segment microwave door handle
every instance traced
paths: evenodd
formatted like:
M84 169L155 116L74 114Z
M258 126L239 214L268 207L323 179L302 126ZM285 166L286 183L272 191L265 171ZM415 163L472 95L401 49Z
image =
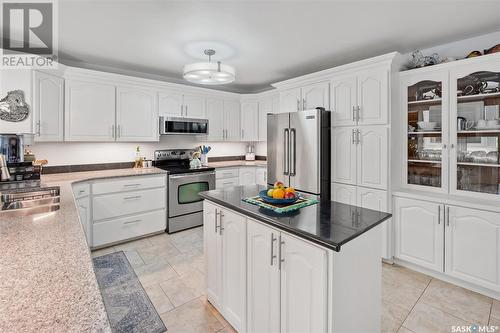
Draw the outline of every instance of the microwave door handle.
M289 175L289 129L287 128L285 129L284 130L284 138L283 136L284 141L283 143L284 147L282 148L284 148L283 169L284 170L283 174L285 175Z

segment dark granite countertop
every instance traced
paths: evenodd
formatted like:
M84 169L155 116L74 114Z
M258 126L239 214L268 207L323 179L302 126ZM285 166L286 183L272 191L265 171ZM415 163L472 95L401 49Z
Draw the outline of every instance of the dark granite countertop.
M349 205L331 201L318 203L318 204L306 207L292 213L279 214L242 201L243 198L255 196L266 187L257 185L249 185L247 186L239 186L217 190L208 191L200 193L201 197L227 208L236 211L259 221L266 223L335 251L340 251L341 246L352 240L378 225L392 216L391 214Z

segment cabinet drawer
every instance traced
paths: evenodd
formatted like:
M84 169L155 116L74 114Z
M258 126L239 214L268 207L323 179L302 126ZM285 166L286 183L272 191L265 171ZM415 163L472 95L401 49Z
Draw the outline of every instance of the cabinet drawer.
M93 217L94 221L147 211L164 208L166 207L166 192L165 188L159 188L157 189L118 193L100 196L93 198Z
M158 187L165 186L166 182L166 179L164 175L158 176L147 176L149 177L135 176L125 177L117 179L105 181L99 181L93 184L93 194L101 194L117 192L131 190L137 190Z
M216 169L216 179L223 179L239 177L239 168L226 168L222 169Z
M217 179L216 182L216 189L220 189L228 187L237 186L239 185L239 178L230 178L228 179Z
M151 212L115 219L109 221L93 224L93 247L95 247L110 243L116 242L156 232L165 230L166 226L166 210L158 210L160 211Z
M77 199L83 197L88 196L90 192L90 185L87 183L77 183L72 186L72 187L75 199Z

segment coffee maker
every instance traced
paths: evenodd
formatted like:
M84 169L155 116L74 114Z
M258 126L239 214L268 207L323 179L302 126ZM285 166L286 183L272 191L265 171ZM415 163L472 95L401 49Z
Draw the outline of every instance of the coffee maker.
M32 162L24 162L24 145L25 139L23 135L9 134L0 134L0 180L2 183L7 182L11 182L40 181L40 166L33 166Z
M23 135L9 134L0 134L0 154L4 155L7 164L12 163L20 163L24 162L24 140Z

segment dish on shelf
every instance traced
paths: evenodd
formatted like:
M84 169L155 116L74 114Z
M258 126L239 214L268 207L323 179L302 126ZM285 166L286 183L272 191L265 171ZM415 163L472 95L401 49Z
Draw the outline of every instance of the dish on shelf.
M419 130L435 130L437 127L438 129L439 123L437 122L432 122L420 121L416 123L418 124Z
M500 123L499 125L489 126L476 126L475 129L478 130L496 130L500 129Z

